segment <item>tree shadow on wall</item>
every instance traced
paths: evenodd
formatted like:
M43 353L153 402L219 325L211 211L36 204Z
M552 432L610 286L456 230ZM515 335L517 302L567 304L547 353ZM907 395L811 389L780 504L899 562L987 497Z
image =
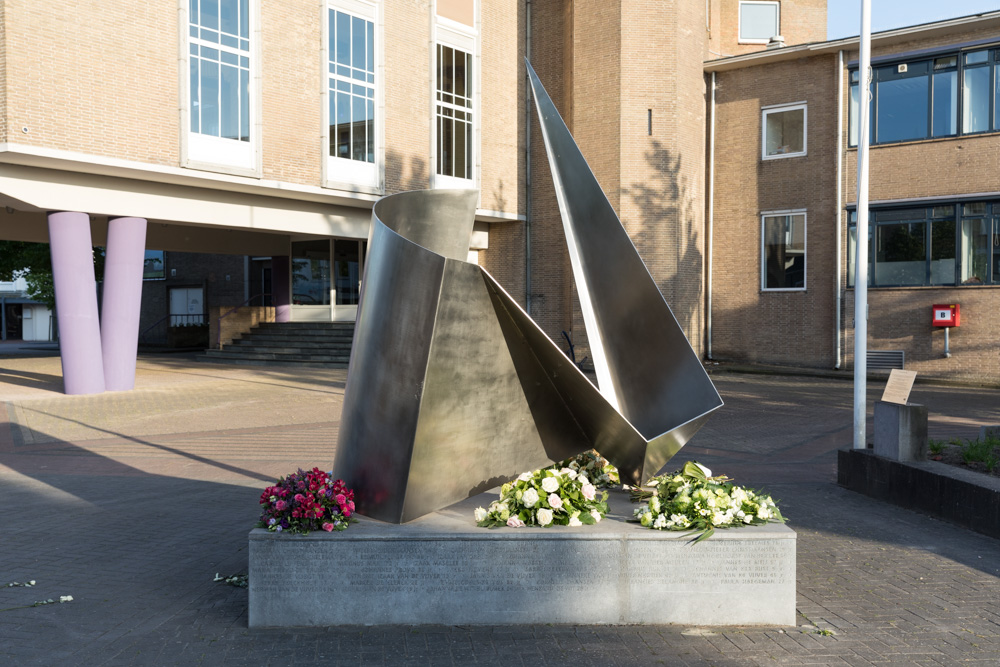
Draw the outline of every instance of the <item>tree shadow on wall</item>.
M416 155L405 155L391 148L386 150L385 165L385 194L391 194L406 191L430 188L429 164L426 158Z
M647 179L622 188L622 194L627 197L638 211L638 217L628 214L621 215L622 222L658 287L687 336L697 347L702 339L702 308L704 272L704 255L700 245L701 219L697 208L700 204L691 193L691 186L682 171L682 157L656 140L644 156L650 175Z

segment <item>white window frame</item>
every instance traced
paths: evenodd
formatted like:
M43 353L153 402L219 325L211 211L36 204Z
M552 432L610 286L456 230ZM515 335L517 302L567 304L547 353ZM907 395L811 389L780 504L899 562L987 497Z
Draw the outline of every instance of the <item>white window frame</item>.
M742 20L742 10L745 5L773 5L776 9L776 15L775 36L780 35L781 17L781 11L780 2L775 0L740 0L738 10L737 20L738 22L738 43L743 44L768 44L771 39L764 39L744 38L742 32L743 21Z
M384 31L384 11L382 2L363 0L321 0L322 47L321 52L321 78L320 82L322 123L321 151L323 187L377 194L384 193L385 172L384 161L385 150L384 133L385 104L384 97L384 51L382 47ZM328 12L334 10L361 18L374 24L375 87L375 122L374 163L342 158L330 155L330 140L329 83L330 41Z
M765 211L760 214L760 286L762 292L795 292L806 291L808 286L808 249L807 240L808 220L807 209L793 209L789 210ZM803 286L790 288L766 288L766 269L765 234L765 222L767 218L792 216L803 215Z
M772 105L761 107L761 160L772 160L806 156L808 149L808 117L807 102L803 101L788 104ZM767 155L767 117L771 114L797 110L801 109L803 113L803 127L802 150L798 152Z
M430 84L431 120L430 175L432 188L469 189L477 189L481 173L480 164L481 65L479 31L479 1L475 7L475 21L477 28L473 28L449 19L435 15L434 32L430 57L431 71ZM472 54L472 139L471 154L472 178L468 179L437 174L437 64L438 45L445 45Z
M249 12L249 35L250 47L249 66L250 142L205 135L191 131L190 104L190 69L189 0L178 0L180 22L180 55L179 64L181 167L241 176L262 177L261 154L261 77L260 0L248 0Z

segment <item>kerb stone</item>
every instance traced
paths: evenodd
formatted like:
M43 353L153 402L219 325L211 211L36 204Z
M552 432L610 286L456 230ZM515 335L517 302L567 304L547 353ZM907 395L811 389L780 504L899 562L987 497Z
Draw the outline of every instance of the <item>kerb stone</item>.
M633 507L621 493L615 493L609 517L596 526L486 530L475 526L471 511L495 498L493 494L476 497L404 525L392 525L365 519L344 532L292 536L255 529L250 533L249 627L275 627L403 624L412 625L493 625L539 623L612 624L795 625L795 582L796 534L786 526L777 524L716 531L713 537L695 545L681 533L650 530L623 520Z

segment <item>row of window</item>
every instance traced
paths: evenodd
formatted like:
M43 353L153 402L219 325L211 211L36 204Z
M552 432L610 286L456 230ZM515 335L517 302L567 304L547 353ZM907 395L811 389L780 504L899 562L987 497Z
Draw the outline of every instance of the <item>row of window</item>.
M189 152L203 161L250 167L253 163L251 135L252 77L253 60L250 0L189 0L189 112L191 137ZM327 9L327 27L329 147L328 174L329 180L377 185L376 159L378 126L376 93L380 85L376 63L375 5L353 0L345 0L342 7ZM463 48L440 42L436 49L436 173L446 178L473 179L474 114L473 62L474 40L457 34Z
M980 49L873 68L872 97L870 104L870 143L878 144L1000 131L1000 49ZM859 72L854 69L851 73L849 126L849 141L851 146L857 146L859 134Z
M1000 284L1000 202L976 202L961 204L872 211L870 215L868 284L873 287L967 285ZM848 285L854 286L857 228L856 211L850 215L848 253Z
M875 210L870 213L868 284L872 287L923 286L970 286L1000 283L1000 201ZM806 288L806 214L803 210L762 214L761 220L761 289L766 290L800 290ZM857 245L857 213L851 211L848 228L848 286L854 286Z

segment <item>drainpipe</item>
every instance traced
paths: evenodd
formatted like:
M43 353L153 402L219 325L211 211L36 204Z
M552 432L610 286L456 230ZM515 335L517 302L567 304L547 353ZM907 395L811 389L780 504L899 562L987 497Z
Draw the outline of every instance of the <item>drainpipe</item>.
M531 263L532 259L531 246L532 195L531 184L531 130L532 108L532 91L527 73L525 73L526 105L525 109L526 117L525 130L526 134L525 143L525 243L525 310L528 315L532 315L532 276ZM531 14L532 4L531 0L526 0L526 56L530 61L531 55Z
M841 307L842 291L841 284L843 212L842 199L843 141L843 65L844 50L838 51L837 72L835 79L838 91L837 98L837 117L836 200L836 247L835 280L835 326L834 330L835 346L835 369L841 369L842 361L841 334Z
M712 360L712 279L714 236L714 195L716 115L715 101L716 87L716 74L713 70L711 76L710 113L708 204L707 277L706 319L707 358Z

